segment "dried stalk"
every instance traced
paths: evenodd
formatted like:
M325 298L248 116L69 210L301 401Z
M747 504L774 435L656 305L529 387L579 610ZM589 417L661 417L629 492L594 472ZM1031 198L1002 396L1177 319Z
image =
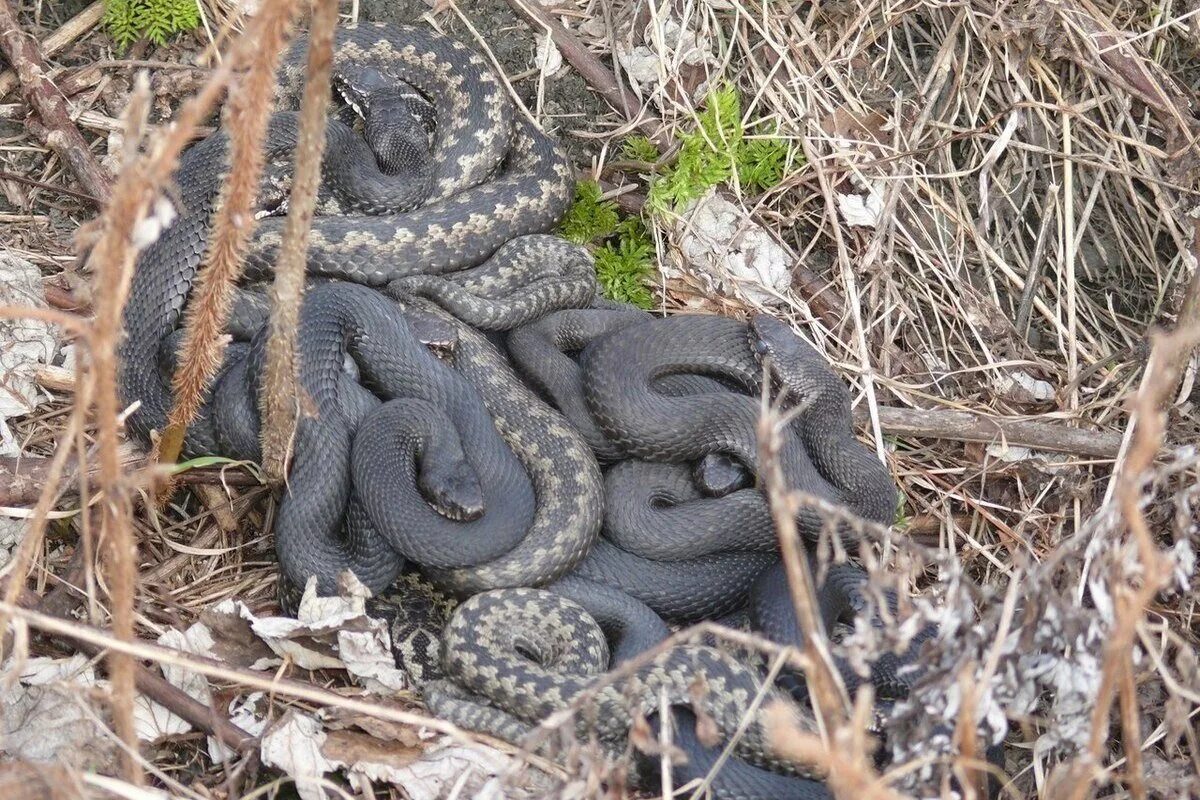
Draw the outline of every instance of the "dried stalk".
M284 481L292 438L299 408L298 369L296 343L304 287L306 255L312 218L314 214L325 142L325 118L329 104L333 36L337 18L337 0L315 0L309 38L306 82L300 113L300 126L295 153L295 172L271 295L271 312L264 378L260 401L263 418L262 435L263 468L270 481L278 485Z
M165 431L157 446L157 460L170 463L178 459L187 426L195 419L203 400L204 393L223 357L226 341L222 333L231 307L234 288L243 268L245 252L255 229L254 211L264 159L263 143L271 111L276 71L296 9L296 0L276 0L257 14L259 24L245 73L226 106L226 127L229 139L229 167L212 222L209 243L185 321L178 367L173 379L174 401Z
M1136 398L1130 424L1134 429L1132 445L1116 479L1116 501L1136 547L1142 573L1140 586L1118 585L1112 587L1115 610L1114 628L1104 650L1102 677L1093 713L1088 751L1079 765L1081 773L1089 778L1077 783L1071 796L1075 800L1083 800L1090 790L1096 772L1085 767L1100 765L1108 741L1110 712L1125 673L1133 668L1132 651L1137 629L1155 596L1171 579L1170 566L1158 548L1140 504L1143 482L1163 442L1166 412L1164 408L1192 351L1200 344L1200 323L1182 326L1168 334L1156 333L1151 337L1154 343L1144 380ZM1140 773L1141 755L1129 755L1141 745L1136 739L1123 742L1134 775L1129 782L1135 787L1144 787L1144 778ZM1136 695L1122 704L1122 720L1125 731L1135 735L1138 731ZM1135 688L1127 681L1123 681L1130 692Z

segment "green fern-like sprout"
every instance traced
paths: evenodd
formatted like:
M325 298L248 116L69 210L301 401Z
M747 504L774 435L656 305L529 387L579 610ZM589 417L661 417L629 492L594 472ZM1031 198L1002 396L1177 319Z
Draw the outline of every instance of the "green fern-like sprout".
M737 154L742 144L743 132L740 111L740 99L735 89L727 86L710 93L704 110L699 115L697 130L680 135L681 148L675 163L666 171L651 182L647 202L652 213L659 214L675 209L703 196L710 188L726 181L732 176Z
M200 23L199 0L105 0L104 26L118 48L122 52L139 39L144 38L162 46L174 35L195 29Z
M654 301L648 283L654 271L656 249L639 218L628 218L620 223L616 232L616 238L600 247L595 253L597 277L604 295L610 299L631 304L646 309L653 307Z
M748 139L744 141L737 157L737 168L740 185L745 189L762 191L778 185L784 178L788 165L789 145L786 140L772 137Z
M753 191L765 190L780 183L789 167L790 148L788 142L772 134L748 136L741 119L740 97L732 86L725 86L710 93L695 129L680 134L680 149L675 162L651 179L647 203L651 214L658 215L677 209L701 197L713 187L730 181L736 173L741 188ZM632 137L625 142L624 151L627 155L647 156L654 145L642 137ZM639 159L654 161L658 154L654 150L654 156Z

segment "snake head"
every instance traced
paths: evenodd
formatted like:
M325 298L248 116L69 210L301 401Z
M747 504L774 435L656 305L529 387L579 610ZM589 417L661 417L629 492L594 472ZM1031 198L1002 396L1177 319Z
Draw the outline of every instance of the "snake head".
M436 109L419 91L401 80L389 77L372 68L344 66L333 78L332 84L340 97L363 122L364 136L384 174L393 174L429 158L432 135L436 127Z
M461 522L474 521L483 516L485 508L482 486L474 472L465 460L441 461L429 460L422 463L420 475L420 489L426 500L435 511L448 519Z
M828 389L831 381L836 379L823 358L788 325L774 317L764 314L757 314L749 322L749 343L756 357L768 366L771 376L797 403L806 404Z

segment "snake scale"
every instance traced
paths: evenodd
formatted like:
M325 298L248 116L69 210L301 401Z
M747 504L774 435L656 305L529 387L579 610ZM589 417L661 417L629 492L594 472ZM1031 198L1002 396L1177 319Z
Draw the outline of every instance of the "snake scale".
M764 796L826 797L826 789L774 755L750 703L762 691L790 703L787 687L763 687L760 673L717 649L698 645L660 651L616 684L596 680L614 665L647 653L668 634L667 623L719 617L752 604L760 626L796 638L778 611L790 603L779 581L773 526L754 477L760 470L753 432L763 381L791 393L800 412L784 434L783 462L789 482L878 522L890 522L895 496L889 473L852 438L847 390L815 351L769 316L746 322L692 314L663 319L598 299L592 260L585 249L548 234L564 213L574 191L570 165L558 145L515 112L497 77L477 54L451 37L417 26L362 25L337 31L333 82L343 103L328 123L322 186L308 250L309 281L298 332L301 385L316 412L298 420L288 484L274 527L285 605L310 580L328 594L346 569L385 602L398 578L420 576L458 604L441 637L422 627L420 608L398 610L398 652L434 651L444 677L425 685L429 708L465 726L518 740L547 715L588 697L578 726L618 750L636 718L655 714L662 693L681 706L671 713L698 770L712 748L695 738L695 709L736 742L734 767L713 786L727 800ZM127 420L131 432L147 442L165 425L180 320L203 260L228 163L228 139L221 130L186 151L177 172L173 222L140 254L124 319L120 384L125 401L140 403ZM267 344L263 289L241 289L228 328L234 340L186 440L186 452L258 458L258 392ZM306 44L302 38L284 60L266 141L259 218L245 261L248 282L267 280L280 249ZM853 582L829 579L820 598L830 620L863 608ZM887 663L871 679L904 687L897 664ZM803 511L800 526L814 536L821 522Z

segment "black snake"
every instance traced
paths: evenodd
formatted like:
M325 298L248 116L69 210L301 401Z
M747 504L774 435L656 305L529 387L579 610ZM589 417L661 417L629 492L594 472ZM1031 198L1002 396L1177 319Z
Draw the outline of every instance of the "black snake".
M461 723L511 735L587 690L610 663L597 622L616 638L620 659L643 651L666 634L662 617L686 621L733 612L777 556L762 494L747 481L760 467L753 442L763 355L771 354L775 379L807 407L785 433L784 466L790 482L877 521L890 522L895 494L886 470L852 440L847 390L813 350L768 317L746 322L685 315L664 320L602 303L576 317L545 316L552 309L586 307L596 291L588 252L545 233L562 217L573 192L570 165L554 142L514 114L499 82L478 55L451 38L421 27L361 26L337 31L334 77L351 109L329 123L321 202L310 239L308 267L313 283L303 304L299 335L302 385L318 412L299 421L287 493L274 528L282 574L294 589L314 577L321 592L334 592L339 572L349 569L374 593L385 592L409 559L436 585L466 600L447 627L441 664L457 683L431 683L429 705ZM227 139L220 131L186 152L177 174L176 219L140 256L126 313L120 384L125 400L141 402L127 423L144 441L166 421L175 329L200 266L227 161ZM756 673L713 648L691 647L662 653L628 682L595 695L603 736L625 736L640 704L665 691L681 702L701 674L708 692L697 705L731 735L759 687ZM246 340L230 348L199 422L188 432L187 451L257 459L257 386L266 347L262 294L242 293L232 329ZM279 248L288 182L286 162L295 144L304 42L285 60L267 140L262 217L246 260L249 279L268 278ZM754 720L737 749L755 763L780 769ZM514 330L507 340L512 362L554 408L541 401L481 330ZM702 535L674 540L653 536L666 510L683 520L666 524ZM371 143L368 156L349 123L358 115ZM521 651L543 647L534 672ZM801 527L813 535L820 520L804 513ZM792 777L805 797L819 784ZM543 342L536 325L563 327ZM719 541L730 525L744 526L732 541ZM617 464L602 478L598 460ZM826 610L847 609L844 594Z

